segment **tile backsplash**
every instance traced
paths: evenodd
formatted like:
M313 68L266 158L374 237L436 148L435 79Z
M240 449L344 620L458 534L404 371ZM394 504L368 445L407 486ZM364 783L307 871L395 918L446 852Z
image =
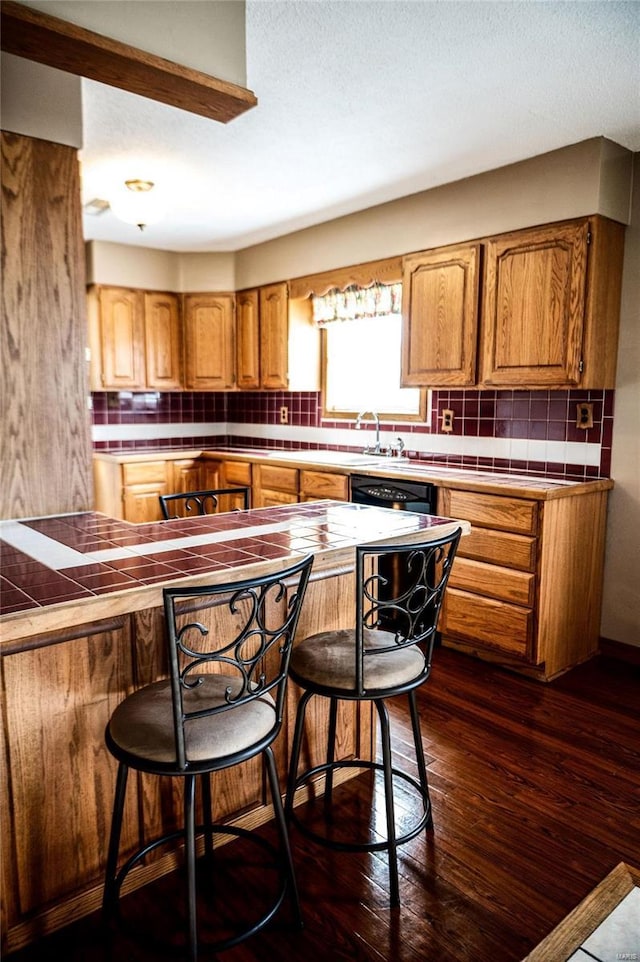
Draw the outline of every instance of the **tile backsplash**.
M516 472L553 474L576 479L610 476L615 391L432 390L427 422L382 424L383 439L402 436L410 457L452 466ZM93 394L94 449L101 451L134 449L197 448L228 445L276 448L315 448L360 449L368 440L366 432L353 432L353 422L323 419L320 392L275 392L216 393L202 392L99 392ZM591 404L594 425L586 429L576 426L578 404ZM442 411L453 411L452 432L442 432ZM280 424L280 408L287 407L287 425Z

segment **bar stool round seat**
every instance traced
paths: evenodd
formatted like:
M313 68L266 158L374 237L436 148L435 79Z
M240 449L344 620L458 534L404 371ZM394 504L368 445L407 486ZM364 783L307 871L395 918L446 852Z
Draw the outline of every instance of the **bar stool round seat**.
M391 905L400 905L397 848L433 825L427 774L415 691L429 678L440 608L462 530L458 529L446 536L414 545L357 546L356 551L356 596L355 627L320 632L297 643L290 659L289 676L302 691L297 709L285 809L287 819L305 836L320 844L339 851L370 852L388 851ZM337 714L339 701L368 702L375 706L380 726L381 759L361 757L336 759ZM372 834L369 825L376 812L375 791L361 827L342 817L335 802L334 774L347 768L381 774L384 787L384 829L376 825ZM389 715L385 700L403 693L408 698L418 778L393 765ZM329 699L326 761L299 771L308 703L315 695ZM304 806L297 810L293 804L300 789L307 788L312 797L320 791L324 778L324 792L319 819ZM394 793L400 786L411 796L412 817L397 826ZM366 840L360 840L358 828L370 830Z
M302 924L297 888L272 745L281 731L291 650L313 560L311 555L283 570L227 584L164 588L164 615L170 677L147 684L126 697L112 712L105 734L107 748L118 761L118 767L103 897L103 911L106 923L122 920L120 891L131 872L152 870L164 848L173 862L183 862L185 879L183 950L190 962L196 962L201 944L209 954L227 949L258 933L274 916L289 893L297 926ZM256 899L244 899L250 906L249 920L225 919L221 935L199 941L197 888L206 869L207 879L224 896L229 881L218 874L220 860L214 840L243 839L242 852L255 845L267 858L279 880L271 892L260 875ZM213 819L212 776L258 756L263 759L274 812L277 842L272 842L255 831ZM144 815L154 807L139 803L139 823L133 830L142 841L120 866L120 843L126 806L127 781L130 771L181 780L183 792L161 793L168 806L165 829L146 830ZM142 937L160 950L168 947L147 926ZM201 823L196 820L196 784L200 786ZM167 909L169 929L174 924L174 898ZM248 867L256 886L253 854ZM243 855L235 859L240 873ZM141 924L137 922L134 933L140 935Z

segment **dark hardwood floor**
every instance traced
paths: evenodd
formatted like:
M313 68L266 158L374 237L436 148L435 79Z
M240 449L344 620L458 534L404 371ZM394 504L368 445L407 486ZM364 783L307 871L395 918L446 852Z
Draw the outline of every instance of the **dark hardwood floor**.
M331 852L303 839L293 827L292 841L305 922L303 931L292 930L288 903L262 933L219 956L227 962L273 962L277 960L391 962L518 962L621 860L640 868L640 668L600 656L545 686L448 650L437 649L432 676L419 695L434 812L434 830L401 848L401 909L388 908L386 856ZM10 962L34 962L60 956L67 962L155 962L166 955L118 932L108 941L95 915L8 957ZM176 922L177 882L173 877L126 898L128 913L150 921L155 932ZM392 705L397 763L411 771L410 730L403 703ZM226 905L235 911L254 901L265 874L256 864L248 884L223 889ZM366 775L340 788L345 818L369 804L369 780ZM220 850L238 856L240 842Z

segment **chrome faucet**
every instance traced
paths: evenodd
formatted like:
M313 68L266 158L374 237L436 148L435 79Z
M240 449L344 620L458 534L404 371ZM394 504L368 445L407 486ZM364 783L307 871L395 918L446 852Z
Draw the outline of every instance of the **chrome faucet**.
M365 446L363 453L368 454L374 454L378 455L381 453L380 438L380 422L378 414L373 411L369 412L363 412L359 413L356 419L355 428L359 430L364 420L367 413L369 413L376 426L376 438L374 447L369 446Z

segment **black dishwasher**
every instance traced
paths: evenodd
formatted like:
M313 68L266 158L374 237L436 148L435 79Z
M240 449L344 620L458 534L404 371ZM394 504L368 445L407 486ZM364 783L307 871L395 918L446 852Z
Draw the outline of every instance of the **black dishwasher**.
M437 498L437 490L434 484L427 482L417 482L360 475L351 475L351 501L355 503L430 514L434 514L436 510Z
M361 504L435 515L437 507L437 490L434 484L427 482L416 482L400 479L380 478L362 475L351 475L351 502ZM387 580L388 584L385 590L380 591L380 598L397 599L410 587L410 579L408 573L400 568L398 555L390 554L379 559L379 574ZM387 630L402 630L402 623L405 619L397 612L390 612L380 618L380 627Z

